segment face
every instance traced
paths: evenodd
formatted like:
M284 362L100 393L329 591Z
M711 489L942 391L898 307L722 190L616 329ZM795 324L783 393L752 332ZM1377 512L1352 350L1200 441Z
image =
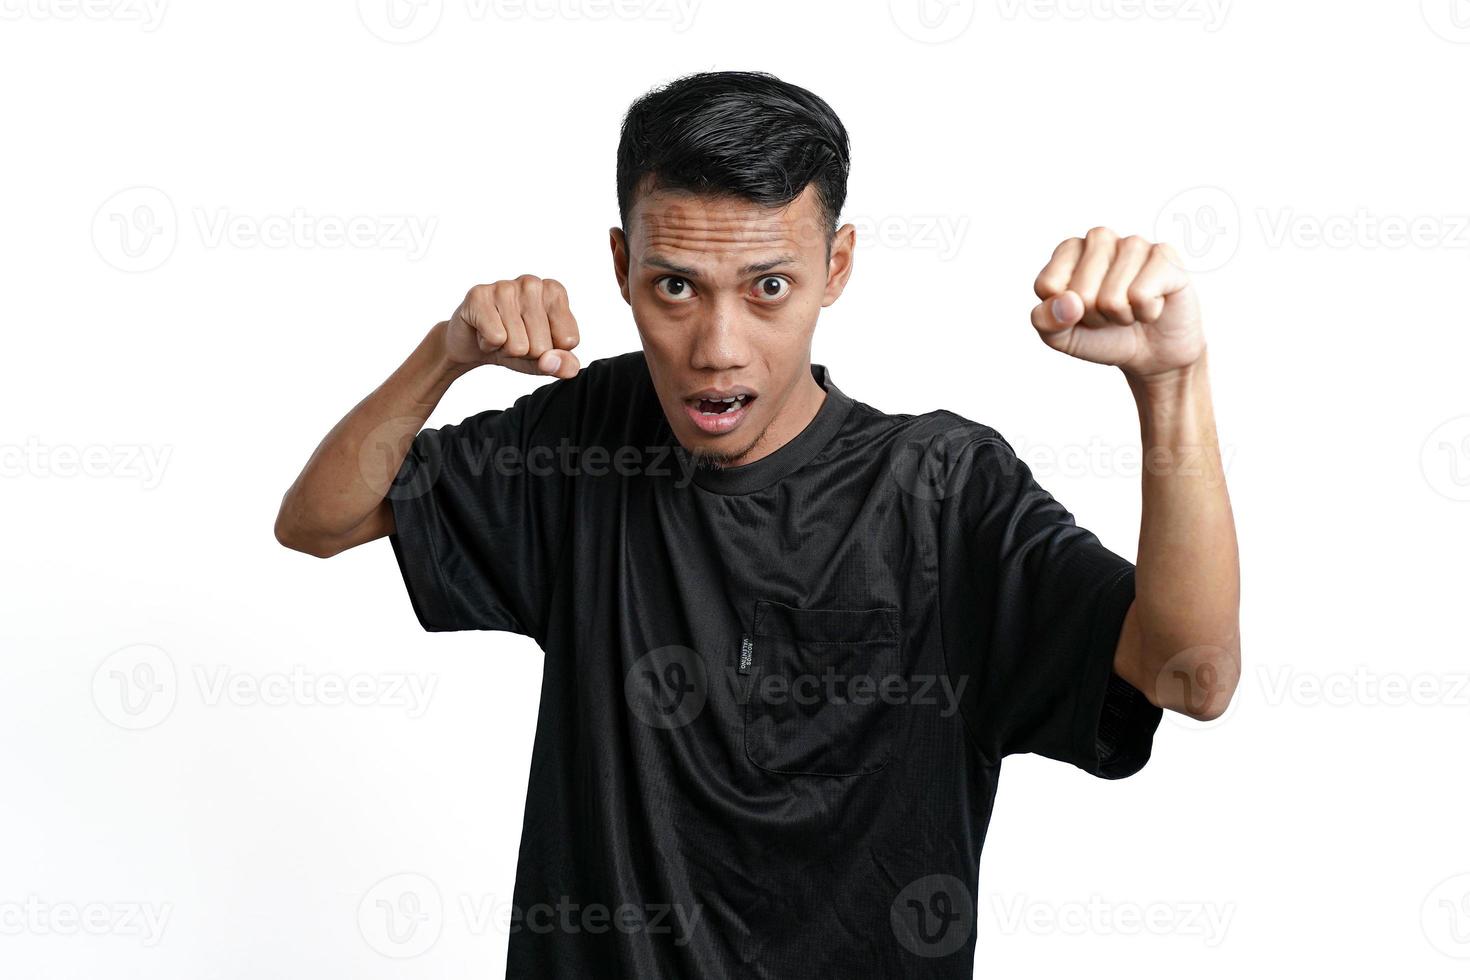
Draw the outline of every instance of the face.
M610 231L615 270L624 299L630 304L659 401L679 442L704 465L725 466L754 462L789 441L809 422L826 395L810 372L810 344L820 309L836 301L851 274L854 230L850 224L839 229L830 246L822 227L815 189L810 185L786 208L763 208L743 200L702 196L676 190L639 195L629 217L629 235L616 227Z

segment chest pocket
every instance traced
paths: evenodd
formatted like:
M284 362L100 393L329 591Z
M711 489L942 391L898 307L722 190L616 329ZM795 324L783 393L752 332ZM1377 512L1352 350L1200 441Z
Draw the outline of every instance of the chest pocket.
M900 667L900 638L897 608L885 607L855 610L799 608L764 600L757 602L752 632L742 645L739 672L745 676L745 752L751 763L765 770L786 774L849 776L881 770L890 757L903 700Z

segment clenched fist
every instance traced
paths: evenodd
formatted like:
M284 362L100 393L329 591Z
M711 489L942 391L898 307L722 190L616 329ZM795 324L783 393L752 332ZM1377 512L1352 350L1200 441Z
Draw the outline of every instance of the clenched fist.
M571 351L579 342L579 327L570 310L567 292L559 281L522 274L519 278L474 286L446 325L445 343L447 355L452 363L467 365L497 364L524 373L571 378L581 369L578 359Z
M1090 230L1084 239L1072 238L1062 242L1035 281L1035 292L1042 302L1032 310L1032 324L1049 346L1085 360L1117 366L1132 378L1149 379L1193 364L1202 356L1205 346L1197 297L1172 248L1134 236L1120 239L1112 230L1100 227Z

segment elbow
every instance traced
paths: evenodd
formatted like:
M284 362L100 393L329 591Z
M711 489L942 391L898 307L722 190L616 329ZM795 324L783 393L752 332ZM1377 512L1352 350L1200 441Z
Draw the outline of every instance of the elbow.
M322 536L305 533L301 528L300 523L291 517L288 504L284 502L277 516L274 527L274 535L277 542L288 549L319 558L329 558L339 553L341 549Z
M1191 647L1169 658L1158 675L1155 704L1162 708L1175 711L1201 722L1210 722L1222 717L1230 707L1238 688L1241 674L1241 657L1239 644L1237 640L1225 645L1205 644Z

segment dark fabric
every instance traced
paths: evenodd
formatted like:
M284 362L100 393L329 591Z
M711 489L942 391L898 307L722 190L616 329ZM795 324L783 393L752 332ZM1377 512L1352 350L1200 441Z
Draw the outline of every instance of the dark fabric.
M546 655L515 889L507 975L514 978L971 978L975 949L977 869L1003 757L1036 752L1108 779L1127 776L1146 764L1161 712L1111 671L1113 651L1134 590L1134 566L1106 548L1041 487L997 431L948 412L890 416L843 394L820 364L812 372L828 396L800 435L758 462L723 470L695 470L661 413L641 351L593 362L574 379L546 383L511 406L418 435L391 494L397 527L391 542L418 619L426 630L503 629L534 637Z

